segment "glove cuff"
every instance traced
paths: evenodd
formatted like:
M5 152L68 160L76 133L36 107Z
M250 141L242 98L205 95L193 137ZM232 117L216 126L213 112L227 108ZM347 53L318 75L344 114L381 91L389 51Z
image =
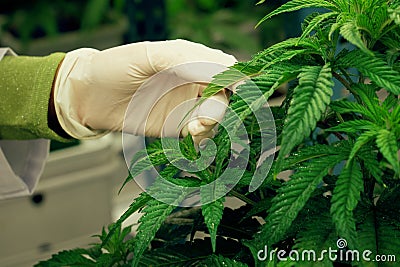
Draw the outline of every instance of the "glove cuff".
M54 85L54 105L58 120L64 131L71 136L77 139L91 139L98 138L105 135L111 131L109 131L92 129L84 125L78 115L79 108L80 104L75 101L84 101L78 98L79 90L85 90L84 85L80 84L86 74L85 68L86 64L90 64L90 60L88 60L91 55L99 51L98 50L89 48L82 48L67 53L59 69Z

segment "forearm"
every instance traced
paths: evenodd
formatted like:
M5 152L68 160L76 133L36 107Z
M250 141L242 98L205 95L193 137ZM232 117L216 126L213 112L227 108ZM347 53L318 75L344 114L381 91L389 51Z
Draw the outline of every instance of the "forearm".
M53 84L58 66L64 57L64 53L56 53L46 57L25 57L21 56L17 57L7 56L0 63L0 139L11 139L15 140L28 139L44 138L62 141L66 141L67 136L59 125L52 100L52 92Z

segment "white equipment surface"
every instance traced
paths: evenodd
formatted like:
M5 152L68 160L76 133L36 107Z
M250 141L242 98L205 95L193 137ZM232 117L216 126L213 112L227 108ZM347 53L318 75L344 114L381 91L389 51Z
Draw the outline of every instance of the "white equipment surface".
M83 141L77 146L51 152L42 177L33 196L12 199L0 201L0 267L19 267L32 266L40 260L48 259L52 254L64 249L86 246L98 239L90 237L98 232L111 222L113 185L113 179L116 174L121 172L121 157L118 150L114 148L113 136L109 135L97 140Z

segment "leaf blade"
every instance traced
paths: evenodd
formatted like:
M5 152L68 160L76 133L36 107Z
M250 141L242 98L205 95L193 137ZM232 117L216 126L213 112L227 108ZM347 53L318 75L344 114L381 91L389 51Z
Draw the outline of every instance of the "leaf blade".
M317 66L312 66L305 68L303 72L299 75L299 84L294 90L294 94L282 133L282 138L281 147L277 161L277 170L279 171L284 157L307 136L311 133L311 130L315 128L317 122L325 111L330 102L330 99L333 93L332 89L333 83L331 69L329 64L325 64L323 67Z
M257 233L253 240L247 242L247 245L251 250L256 260L257 255L255 254L262 246L266 245L269 247L280 241L284 237L286 232L289 228L312 194L317 187L322 181L323 177L328 174L329 170L335 166L339 162L346 158L346 155L342 154L336 155L329 155L313 159L303 164L302 167L298 167L296 173L292 175L290 180L283 185L278 191L278 195L274 197L272 205L268 212L268 217L266 218L266 222L263 226L261 232Z
M365 53L370 55L374 55L372 53L366 46L359 31L356 23L355 20L351 20L342 24L340 28L340 33L345 39L351 43L356 46Z
M396 137L393 132L385 129L382 129L378 131L377 136L376 143L379 149L388 162L391 164L395 172L399 175L400 173L400 165L398 155L398 150Z
M389 66L382 60L376 56L372 56L361 51L356 50L349 53L337 61L343 67L352 67L356 68L363 74L370 78L373 82L382 87L395 94L400 94L400 73Z
M202 206L202 214L203 214L206 225L210 234L213 254L216 250L216 244L217 230L223 215L224 206L223 204L225 200L225 198L220 198L210 203L203 205Z
M346 239L350 248L356 248L357 246L356 227L353 212L360 198L360 194L363 190L363 182L361 168L355 160L353 160L344 168L339 176L334 189L331 201L331 213L333 222L335 225L339 237Z
M151 187L147 191L149 195L157 194L157 199L151 199L143 210L143 215L139 220L139 225L134 245L134 257L132 261L132 266L138 266L140 259L158 230L167 217L179 204L187 195L189 190L187 190L181 187L171 187L163 178L159 177Z
M284 13L296 11L301 9L311 7L315 8L318 7L336 10L336 6L333 4L327 1L321 0L294 0L287 3L286 3L281 6L265 16L258 22L257 26L259 25L270 18L277 15Z

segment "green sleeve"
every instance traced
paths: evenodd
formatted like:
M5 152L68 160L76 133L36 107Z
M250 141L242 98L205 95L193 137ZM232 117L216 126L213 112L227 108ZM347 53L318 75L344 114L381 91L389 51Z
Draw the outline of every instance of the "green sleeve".
M4 57L0 62L0 139L11 139L15 140L43 138L61 141L67 141L50 129L48 125L48 105L52 86L58 66L65 55L64 53L55 53L45 57L9 56Z

